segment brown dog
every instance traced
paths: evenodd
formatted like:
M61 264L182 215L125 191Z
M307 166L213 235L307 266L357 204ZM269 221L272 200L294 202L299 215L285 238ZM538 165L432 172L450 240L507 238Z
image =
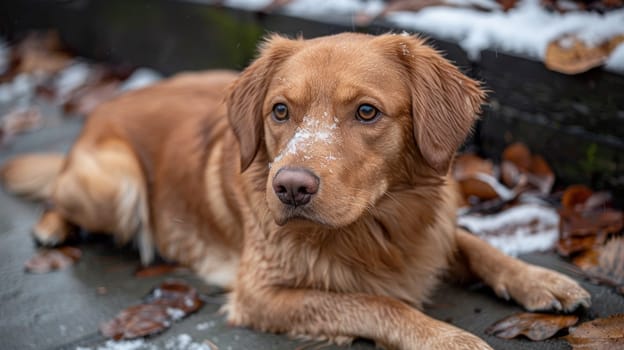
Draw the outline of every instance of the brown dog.
M446 270L482 279L501 297L512 298L529 310L556 309L568 311L589 303L590 295L574 281L562 275L506 256L456 226L455 192L447 174L455 151L472 127L484 96L479 84L465 76L420 39L405 35L342 34L313 40L290 40L276 35L266 40L259 57L240 76L227 72L183 74L149 88L127 94L96 109L67 157L48 155L19 157L6 165L1 175L7 188L18 193L49 199L52 205L34 230L38 240L51 245L65 240L70 223L89 230L111 232L121 241L137 238L144 263L152 259L154 247L163 257L189 265L208 281L232 288L226 308L230 324L344 342L364 336L392 349L487 349L489 345L471 334L430 318L418 311Z

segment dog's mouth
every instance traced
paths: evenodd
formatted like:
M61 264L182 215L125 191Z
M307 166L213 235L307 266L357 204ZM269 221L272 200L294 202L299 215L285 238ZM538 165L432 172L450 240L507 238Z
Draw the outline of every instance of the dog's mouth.
M316 213L308 207L285 207L278 213L274 213L274 219L277 225L282 226L286 225L290 223L304 223L311 224L315 226L322 226L330 228L335 227L325 220L324 220Z

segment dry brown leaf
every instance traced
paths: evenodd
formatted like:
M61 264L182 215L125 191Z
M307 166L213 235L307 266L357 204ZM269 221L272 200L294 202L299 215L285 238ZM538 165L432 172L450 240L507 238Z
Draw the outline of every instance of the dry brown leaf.
M572 346L573 350L615 350L624 348L624 314L619 314L583 323L576 327L570 328L569 334L563 338Z
M480 157L474 154L470 153L466 153L458 156L455 160L453 170L453 175L456 180L461 180L470 177L474 176L476 174L481 173L493 176L495 175L493 163L489 160Z
M169 327L171 323L170 317L166 308L160 305L144 304L138 304L127 308L121 311L116 317L109 321L105 322L100 325L100 331L105 336L116 340L127 339L131 339L159 333L163 331Z
M624 286L624 237L618 237L610 240L603 246L597 247L587 251L573 259L573 263L581 268L591 279L603 284L609 285L618 289Z
M528 171L531 165L531 153L527 146L520 142L516 142L506 147L502 155L502 159L510 162L514 164L519 170L524 172Z
M453 170L453 177L457 180L466 201L471 196L477 197L481 200L488 200L500 197L499 188L496 186L505 187L498 182L494 176L495 172L493 162L482 158L470 153L466 153L457 157L454 163ZM495 186L491 185L495 182Z
M174 280L169 280L164 282L158 287L154 289L150 295L146 298L146 302L153 304L162 305L183 311L186 314L197 311L203 304L196 289L182 281Z
M556 248L559 255L568 257L576 253L582 252L593 248L597 244L597 240L595 236L586 236L582 237L571 237L559 238Z
M578 74L599 66L603 64L615 48L624 41L624 35L618 35L596 46L590 46L585 43L574 35L566 35L562 37L554 40L548 44L545 57L545 64L547 68L565 74Z
M550 338L560 331L577 323L579 317L572 315L559 315L536 313L520 313L505 318L497 322L485 330L486 334L493 335L505 339L511 339L523 335L532 340L539 341Z
M196 289L185 282L174 280L170 280L164 282L150 293L145 299L144 303L128 307L120 312L112 319L101 324L100 329L101 333L106 336L116 340L125 339L130 339L155 334L163 331L171 325L171 322L187 316L190 313L197 311L203 304Z
M551 192L555 179L554 173L546 161L542 156L538 155L532 155L529 169L528 182L532 185L536 187L542 194L547 194Z
M25 263L25 268L27 272L40 274L66 268L75 264L80 258L82 253L81 253L80 249L73 247L66 246L55 249L41 249Z
M582 210L583 207L588 198L592 197L593 191L586 186L582 185L572 185L567 187L562 196L561 203L563 208L566 208L572 210Z

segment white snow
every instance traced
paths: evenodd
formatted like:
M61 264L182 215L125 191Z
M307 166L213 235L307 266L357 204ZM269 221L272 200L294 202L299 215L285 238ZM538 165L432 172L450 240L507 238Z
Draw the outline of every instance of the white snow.
M211 348L211 346L206 343L198 343L193 341L192 337L187 334L181 334L176 337L169 339L165 344L165 349L170 350L217 350Z
M479 59L482 50L487 49L497 50L543 61L548 43L553 40L572 33L589 45L597 45L615 35L624 34L624 8L602 14L584 11L572 11L562 14L554 11L550 12L542 7L539 0L520 0L515 7L506 12L501 11L483 12L468 8L460 8L444 6L428 7L416 12L392 12L385 18L399 27L458 42L472 60ZM306 18L321 18L335 14L353 16L360 14L375 15L380 13L384 7L382 0L361 1L357 0L338 0L328 1L306 0L295 0L283 7L285 13ZM227 0L225 5L253 10L261 9L269 4L271 0ZM496 9L500 7L494 0L445 0L450 4L461 5L474 4L486 8ZM624 57L620 54L614 55L609 59L607 66L609 70L624 73ZM567 3L566 7L574 8L574 3Z
M620 72L624 73L624 43L620 43L617 47L612 53L605 63L605 69L611 71L616 72Z
M466 215L458 217L458 225L466 228L506 254L514 256L531 252L548 250L554 247L558 237L558 230L559 216L555 209L548 207L532 204L525 204L508 209L498 214L485 216L471 215Z
M200 331L204 331L214 327L216 324L216 322L214 321L210 321L206 322L200 323L196 325L196 329Z
M149 343L143 339L127 340L117 341L109 340L103 345L95 347L76 347L76 350L163 350L161 349L170 350L215 350L207 343L194 341L190 335L186 334L180 334L176 336L168 338L164 343L164 348L153 343Z
M126 91L145 87L153 84L158 81L162 79L162 75L156 71L152 69L146 68L139 68L133 72L131 76L122 84L120 90L122 91Z
M411 12L395 13L388 16L389 20L403 27L426 32L443 38L455 40L468 54L471 59L478 59L483 49L496 49L537 59L543 60L548 42L568 34L574 34L589 45L595 45L617 34L624 33L624 9L609 12L604 15L587 12L572 12L564 14L546 11L540 4L539 0L521 0L516 7L507 12L497 12L485 13L467 9L443 7L430 7L415 13Z
M276 156L273 162L278 162L285 156L290 154L305 153L316 144L321 143L329 144L334 142L334 132L337 128L336 117L328 118L328 114L324 112L324 118L322 119L316 118L308 115L304 116L301 124L296 130L294 135L289 141L285 148ZM325 159L330 160L334 160L335 158L330 155ZM310 159L309 155L304 154L304 159ZM331 123L327 121L331 119Z
M70 65L61 71L55 80L55 87L60 100L62 101L66 99L71 92L87 83L88 80L91 73L91 67L86 63L82 62L78 62Z
M169 306L166 310L166 312L171 318L171 319L175 321L180 319L184 317L186 314L183 310L176 308L169 308Z
M31 102L34 97L36 86L42 82L45 78L45 76L37 73L31 74L22 73L18 75L11 81L0 85L0 105L9 105L17 107L27 107L31 105Z

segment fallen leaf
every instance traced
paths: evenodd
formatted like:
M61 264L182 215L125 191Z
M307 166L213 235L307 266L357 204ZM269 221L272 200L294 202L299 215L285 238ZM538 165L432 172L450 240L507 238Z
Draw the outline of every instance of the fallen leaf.
M539 190L543 194L547 194L551 192L555 179L554 173L546 161L542 156L538 155L531 155L531 162L529 167L528 182Z
M501 164L501 179L504 184L510 188L521 188L525 186L528 180L524 172L521 172L515 164L510 161L503 160Z
M571 345L573 350L612 350L624 348L624 314L617 314L605 318L597 319L583 323L576 327L570 328L569 334L563 338Z
M624 35L617 35L597 45L588 45L576 36L572 34L568 34L549 43L547 47L544 61L547 68L565 74L576 74L584 72L601 65L606 61L610 54L620 43L624 42Z
M624 286L624 237L618 237L610 240L604 245L599 247L594 247L573 259L574 264L581 268L589 278L600 283L612 286L618 289Z
M73 247L66 246L55 249L41 249L25 263L25 268L27 272L39 274L57 270L64 269L75 264L80 258L82 253L81 253L80 249Z
M472 196L476 197L483 201L498 198L507 198L508 190L494 177L495 173L494 166L492 162L471 153L467 153L459 156L455 159L453 170L453 177L458 183L462 193L466 201Z
M175 264L156 264L158 265L153 265L145 267L140 268L135 271L134 276L138 278L143 278L159 276L171 273L180 270L185 269L179 265Z
M112 319L101 324L100 329L102 334L115 340L135 338L160 333L169 327L173 321L186 317L190 313L197 311L203 304L196 289L185 282L176 280L168 280L152 290L143 303L128 307L120 312Z
M524 172L528 171L531 165L531 152L525 144L517 142L506 147L502 154L502 158L504 161L508 161L514 164L519 170Z
M578 322L578 317L573 315L559 315L536 313L520 313L505 318L497 322L485 330L486 334L505 339L511 339L523 335L532 340L539 341L550 338L561 330L572 326Z
M153 290L146 298L147 303L161 305L181 310L186 314L191 313L199 309L203 304L196 289L182 281L176 280L169 280L164 282L158 287Z
M171 320L166 308L160 305L144 304L138 304L124 309L111 320L104 322L100 325L100 330L103 335L115 340L130 339L151 335L162 332L171 325Z
M582 209L584 205L588 198L592 196L593 191L586 186L582 185L572 185L567 187L562 196L561 203L563 208L566 208L572 210Z

